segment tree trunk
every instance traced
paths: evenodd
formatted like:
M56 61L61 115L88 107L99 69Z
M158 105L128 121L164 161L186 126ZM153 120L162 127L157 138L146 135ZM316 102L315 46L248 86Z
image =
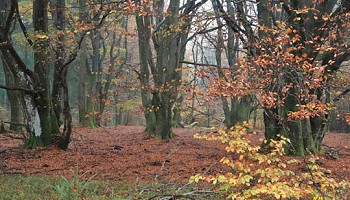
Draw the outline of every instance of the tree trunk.
M242 124L244 122L249 122L251 113L256 109L255 107L256 103L255 98L253 95L247 95L239 99L235 98L231 98L231 105L230 109L225 108L227 109L224 110L225 116L225 125L229 128L234 126L238 124ZM227 104L224 102L223 100L223 104ZM223 106L226 107L226 106L227 105Z
M136 16L136 20L138 32L139 55L140 63L140 68L141 70L138 77L140 81L141 87L141 96L144 112L146 123L145 133L151 134L155 132L156 128L156 117L154 109L152 105L153 98L150 92L150 88L149 77L150 79L149 65L152 65L153 63L151 59L152 56L150 51L151 47L149 41L151 37L150 25L151 22L150 17L146 16L147 17Z
M79 86L78 94L79 92L78 98L78 102L79 102L78 106L79 118L79 122L80 126L85 124L85 118L86 114L85 110L86 106L86 76L88 66L87 59L87 54L86 43L85 39L84 39L81 44L81 50L78 55L77 58L77 65L79 76L79 83L78 88ZM88 18L86 6L86 1L84 0L79 0L79 22L82 23Z
M70 110L69 99L69 93L67 84L68 67L65 62L66 53L64 43L65 45L65 39L64 35L65 27L65 0L55 0L53 7L53 13L55 25L57 32L56 45L56 49L55 53L56 55L54 75L53 86L52 98L53 104L53 108L52 121L54 127L54 125L58 126L52 129L56 128L58 133L59 126L62 124L61 119L61 114L63 117L63 132L57 136L57 146L61 149L66 150L69 144L72 128L71 126L72 122L72 118Z
M20 125L23 124L23 115L21 103L21 98L20 98L22 94L20 91L15 91L7 90L7 95L10 106L11 115L11 119L10 130L17 131L21 131L23 127ZM18 77L12 73L12 72L8 65L3 61L3 66L6 83L7 86L13 86L19 83Z
M227 128L230 128L238 124L242 124L244 122L248 122L250 118L250 114L256 109L256 103L255 99L253 95L247 95L239 98L233 97L229 97L221 96L221 100L223 108L225 118L224 123ZM239 43L238 39L234 37L233 31L229 29L228 32L229 38L228 36L227 42L226 55L230 69L235 73L238 70L237 63L239 48ZM224 79L228 81L232 81L228 79L222 71L221 67L222 63L222 51L225 47L223 35L222 28L218 28L217 44L215 50L216 61L218 70L218 74L220 79ZM217 19L218 26L223 25L219 17L219 11L216 5L216 0L213 0L212 2L215 12ZM228 3L228 13L234 16L234 12L230 2L226 2ZM235 79L235 77L232 78Z
M87 104L86 106L87 96L86 86L87 78L87 70L88 66L87 59L86 46L85 41L83 41L81 46L81 50L79 53L77 60L77 64L79 75L79 89L78 93L79 93L78 99L79 105L78 103L79 117L79 124L83 126L86 122L86 114L87 114L86 110Z
M328 114L321 114L320 116L310 117L306 117L303 119L289 119L288 113L299 111L297 105L301 102L296 95L300 93L296 88L292 88L286 98L285 98L283 106L279 106L275 109L266 109L264 114L265 130L265 136L267 140L275 139L279 139L279 135L289 138L291 142L289 147L287 149L289 154L294 155L304 156L311 153L312 154L316 153L322 150L322 143L324 136L328 129ZM316 93L318 99L324 103L328 103L330 98L329 93L325 90L317 90Z
M90 36L92 48L92 55L90 55L91 59L91 70L89 76L89 94L88 94L91 98L91 102L88 103L88 107L87 109L92 112L91 113L93 118L90 122L90 123L92 127L101 126L101 116L102 112L101 108L102 102L102 82L101 84L102 78L102 74L101 51L100 53L101 43L102 37L98 30L91 32Z
M156 92L154 93L153 93L157 108L155 112L156 114L156 123L157 121L156 128L156 137L163 140L167 140L172 138L173 137L172 126L172 119L173 121L172 114L172 104L169 102L171 98L170 94L168 92L160 93Z
M34 71L38 76L39 83L35 83L35 88L40 90L37 94L35 101L38 110L42 132L40 137L44 146L49 145L52 143L52 106L50 90L49 73L50 69L49 64L50 53L49 49L48 32L48 0L34 0L33 5L33 20L34 30L37 34L41 35L37 40L34 45Z
M176 101L174 105L173 112L172 127L177 128L179 127L184 128L184 125L182 123L181 111L182 105L181 105L183 101L183 96L181 96L177 98Z

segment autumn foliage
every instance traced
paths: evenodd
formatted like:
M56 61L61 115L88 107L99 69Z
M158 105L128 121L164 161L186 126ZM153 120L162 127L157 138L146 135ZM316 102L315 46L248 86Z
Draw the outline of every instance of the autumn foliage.
M202 175L198 174L190 178L190 183L202 181L209 182L215 185L219 185L221 190L226 191L228 199L313 199L337 199L343 196L347 188L349 188L349 183L345 181L338 182L328 176L330 171L323 168L317 164L317 157L311 157L307 160L302 161L281 156L285 155L284 146L289 143L288 139L281 136L279 141L272 140L269 144L264 147L253 145L250 141L245 125L235 127L228 130L220 130L204 135L196 134L195 137L201 139L219 141L226 144L225 150L231 155L223 158L219 161L230 169L226 174L206 175ZM303 161L306 166L304 172L299 173L292 170L293 166L302 165Z

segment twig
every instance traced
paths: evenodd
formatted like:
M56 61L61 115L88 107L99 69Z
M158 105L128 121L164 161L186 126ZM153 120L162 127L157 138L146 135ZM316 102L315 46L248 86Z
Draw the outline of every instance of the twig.
M149 198L149 200L154 200L152 199L160 198L160 200L171 200L176 199L185 198L193 200L195 200L195 198L189 196L183 195L159 195Z
M0 85L0 88L7 90L10 90L21 91L25 92L29 94L35 94L39 92L39 91L34 90L25 88L13 87L12 86Z
M334 102L337 102L338 101L348 93L350 92L350 89L349 88L345 90L340 94L333 99Z
M216 163L211 164L208 169L207 169L202 173L205 174L208 172L209 172L210 169L218 163L219 162L214 162Z
M210 195L217 194L214 191L210 190L195 190L197 191L192 191L187 193L181 194L169 194L157 195L150 198L147 200L152 200L158 198L162 200L178 199L185 198L190 199L194 199L192 200L199 199L194 197L194 196L205 195Z

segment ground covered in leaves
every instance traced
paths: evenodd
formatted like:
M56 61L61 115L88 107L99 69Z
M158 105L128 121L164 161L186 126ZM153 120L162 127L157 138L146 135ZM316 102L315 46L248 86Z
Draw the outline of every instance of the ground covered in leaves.
M193 134L209 132L209 130L175 129L176 137L169 141L160 141L154 138L145 136L143 132L144 128L137 126L117 126L96 129L84 128L75 128L68 152L59 150L50 147L41 149L29 150L20 148L21 140L11 138L5 135L0 135L0 173L9 174L41 174L71 176L75 174L80 174L87 178L92 177L105 180L124 181L131 183L138 183L155 181L160 182L186 184L191 176L199 173L204 174L224 173L225 169L218 161L227 154L220 143L194 139ZM331 176L339 180L350 180L350 134L330 133L325 138L324 150L318 164L332 170ZM260 134L250 134L252 141L259 145L258 139L264 136ZM298 170L303 170L303 166L298 166Z

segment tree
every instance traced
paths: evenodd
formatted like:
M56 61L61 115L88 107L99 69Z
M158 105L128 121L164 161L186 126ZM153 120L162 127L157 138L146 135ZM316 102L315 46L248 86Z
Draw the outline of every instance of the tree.
M181 82L182 67L181 62L184 58L185 48L187 41L190 28L190 24L194 13L200 6L207 1L203 0L196 4L195 1L189 0L181 7L179 0L170 1L165 11L165 1L160 1L141 1L136 5L130 5L129 7L132 12L136 10L136 20L138 32L139 48L140 68L139 77L141 85L141 95L146 121L146 132L151 133L155 133L158 138L163 139L169 139L173 137L172 129L174 117L173 113L175 104L178 103L178 88ZM153 43L154 51L150 50L152 49L151 40ZM155 61L152 59L155 52ZM154 13L151 12L153 7Z
M126 37L126 33L121 30L117 36L119 26L127 26L127 17L120 17L122 12L119 12L117 8L105 2L101 2L100 8L95 4L100 4L98 1L89 2L82 0L79 3L79 23L83 26L89 26L89 24L98 22L104 7L112 13L116 13L111 20L107 22L109 27L102 26L98 29L94 29L90 30L88 36L82 42L81 46L83 49L79 54L78 59L79 81L80 81L79 88L79 120L80 124L88 125L92 127L101 126L103 114L105 110L106 102L108 101L107 94L113 85L111 81L117 73L117 58L120 59L126 51L114 51L120 47L125 40L121 41L123 37ZM125 61L119 64L123 65ZM121 27L126 29L128 27ZM113 26L116 28L111 28Z
M275 139L281 134L291 139L290 154L304 155L309 152L315 153L321 150L322 141L328 126L328 112L330 108L330 92L328 86L332 72L338 70L342 62L349 58L348 37L349 1L282 1L277 3L272 1L258 1L257 8L259 21L251 19L250 24L258 23L260 30L251 32L247 26L242 28L230 18L220 1L216 0L223 15L223 19L241 40L248 54L245 61L240 62L240 68L246 76L241 80L240 85L245 85L247 90L253 93L260 93L260 105L264 108L265 134L267 139ZM247 42L248 36L254 38L253 42ZM222 89L233 89L229 86ZM236 4L247 3L243 1ZM255 34L247 34L248 31ZM237 92L237 86L233 91Z
M49 96L48 83L48 68L47 55L48 51L47 30L48 26L47 19L47 1L33 1L33 19L34 29L37 33L37 39L34 44L31 40L30 43L35 51L34 56L35 63L34 66L34 70L29 69L18 54L14 47L10 37L10 30L15 18L21 23L17 1L13 0L5 3L10 10L4 18L6 23L1 27L1 51L2 57L7 66L11 67L14 74L18 74L21 87L12 89L26 92L22 100L25 110L27 125L27 129L30 135L30 139L27 141L27 145L31 147L39 145L47 145L52 143L52 130L50 117L51 113L50 111L51 105L48 100Z
M70 53L66 53L65 44L65 0L60 0L52 1L53 15L55 24L54 25L57 31L57 37L52 37L55 43L54 47L56 60L52 85L50 82L51 49L49 45L50 36L48 30L49 26L48 19L48 0L35 0L33 3L33 15L34 38L29 36L28 32L22 21L17 0L11 0L1 5L9 8L4 18L5 23L0 28L0 49L2 57L6 65L11 69L12 73L18 75L19 87L7 86L2 88L9 90L17 90L24 94L20 97L24 110L29 137L26 141L26 146L30 148L55 144L62 149L67 149L70 140L71 128L71 120L67 83L67 74L68 66L75 60L82 41L87 32L98 28L109 14L109 11L102 15L102 7L100 14L96 18L98 23L91 23L90 26L82 31L77 31L79 36L77 44ZM11 39L10 29L17 20L28 44L31 46L34 56L34 64L33 68L27 65L19 55ZM63 133L60 132L61 118L61 114L63 117Z
M23 124L23 115L21 102L19 98L17 98L21 95L20 92L12 90L7 90L6 92L10 106L11 115L10 119L10 130L17 131L23 130L22 129L21 125ZM4 71L6 86L13 86L17 83L19 82L17 76L11 72L11 70L8 65L4 62L2 62L2 66Z
M228 36L226 44L224 43L223 32L222 28L218 30L216 50L216 59L218 71L218 75L220 79L224 79L228 80L231 78L234 82L238 70L237 63L240 53L240 44L239 37L234 36L234 31L230 28L227 29L227 34ZM222 102L224 114L225 119L224 120L226 127L230 128L234 125L249 121L251 113L257 108L257 103L254 95L252 94L231 95L227 97L222 93L220 97ZM244 7L243 2L235 3L230 1L226 1L227 9L227 15L231 17L231 20L238 21L243 25L246 31L245 34L248 40L240 42L254 43L255 41L252 28L248 24L248 20L243 9ZM222 68L222 49L224 49L226 54L230 71L234 72L228 77L225 74ZM216 20L218 27L224 27L220 18L220 7L216 0L212 0L213 9L214 9ZM256 53L253 49L249 49L248 52L253 57Z

